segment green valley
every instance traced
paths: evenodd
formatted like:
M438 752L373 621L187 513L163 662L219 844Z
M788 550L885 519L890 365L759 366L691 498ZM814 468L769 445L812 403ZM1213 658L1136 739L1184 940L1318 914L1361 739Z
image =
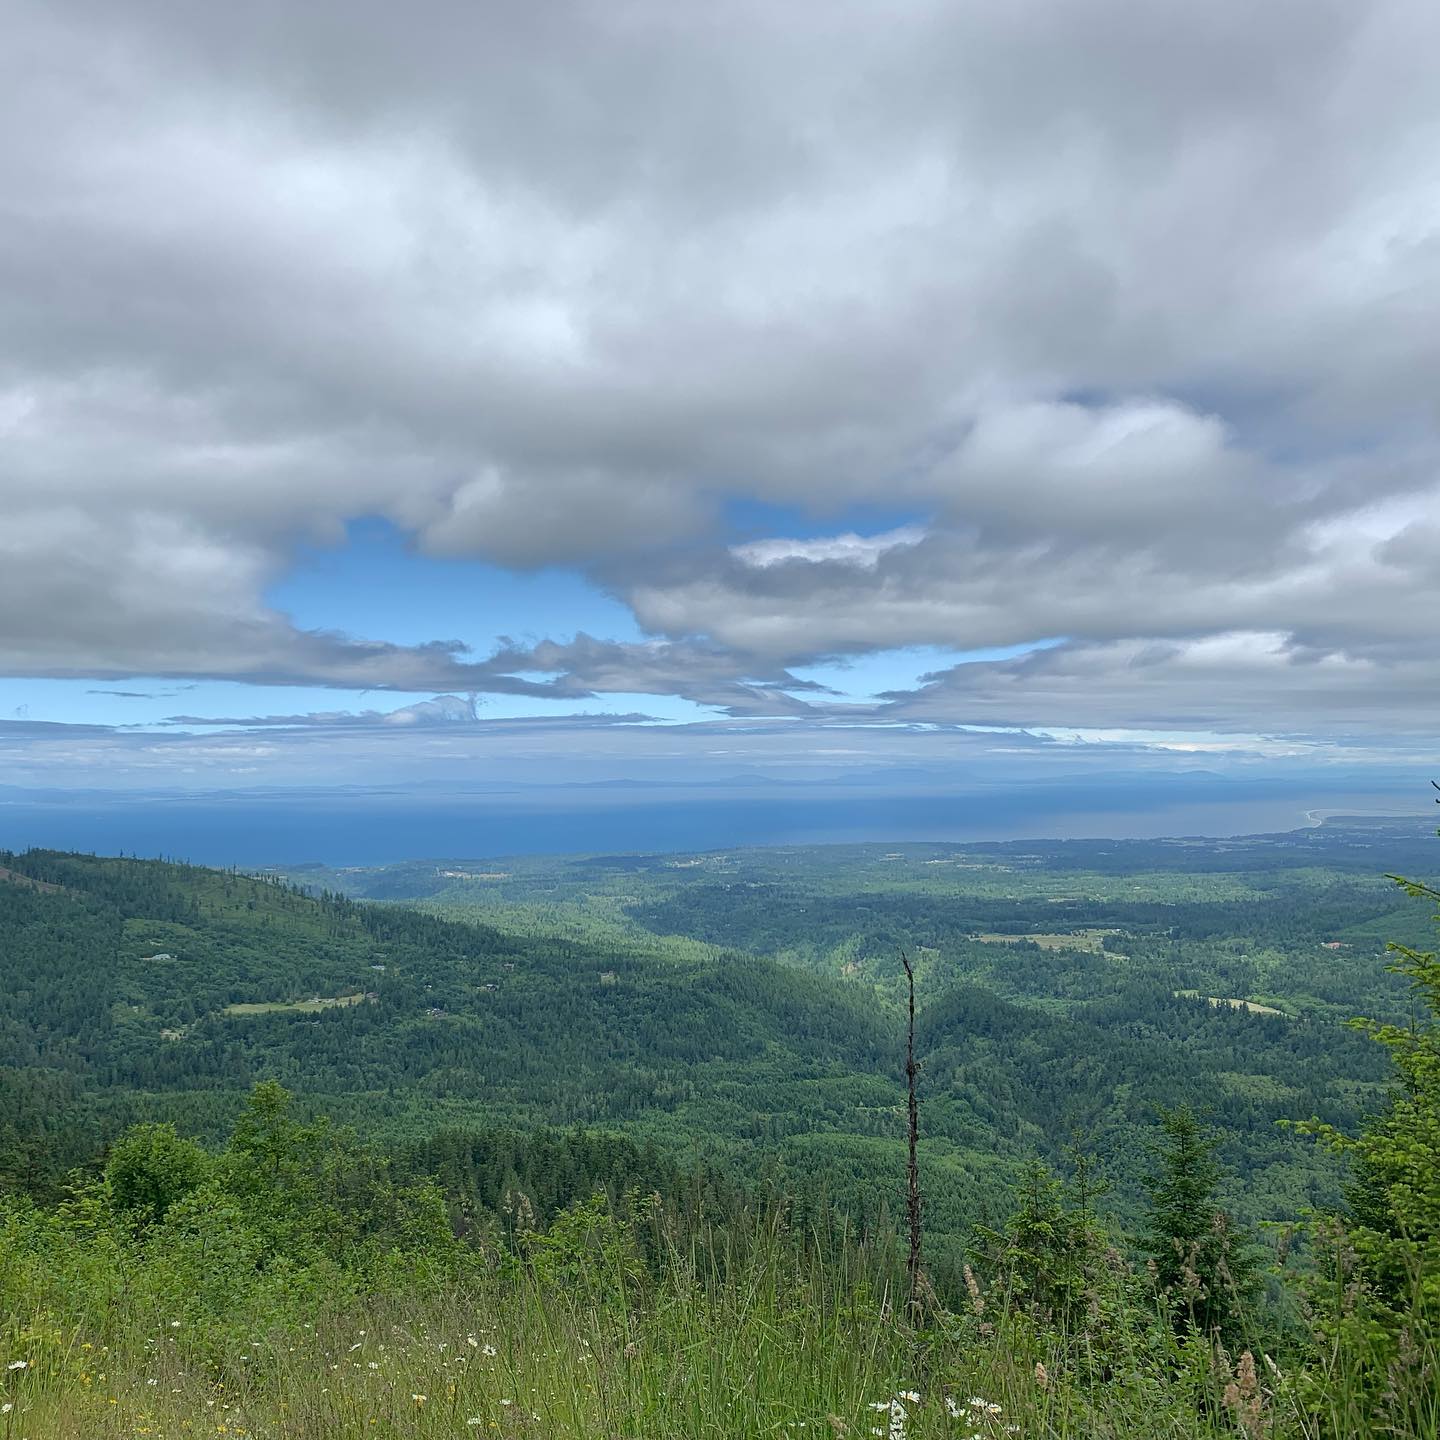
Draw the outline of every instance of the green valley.
M524 1370L555 1434L585 1433L599 1418L671 1415L662 1372L602 1363L595 1380L510 1357L505 1375L451 1368L472 1306L501 1328L593 1356L601 1343L673 1368L694 1344L744 1364L730 1337L770 1335L783 1352L762 1406L736 1433L771 1433L765 1413L831 1417L840 1436L870 1407L947 1434L968 1384L985 1435L1014 1413L1028 1434L1211 1434L1210 1423L1277 1435L1323 1404L1344 1434L1387 1404L1373 1378L1408 1353L1400 1311L1313 1308L1326 1266L1350 1262L1306 1217L1350 1203L1390 1218L1412 1204L1413 1181L1365 1200L1430 1121L1402 1122L1393 1061L1423 1097L1433 1030L1413 1029L1428 970L1396 975L1384 937L1425 945L1434 919L1383 872L1433 873L1433 836L1415 824L1351 822L1250 840L782 848L680 856L525 857L243 874L174 863L40 851L0 855L0 1249L7 1258L12 1388L55 1436L82 1422L97 1434L188 1433L195 1410L220 1404L218 1432L249 1435L258 1409L288 1434L356 1433L443 1434L431 1387L485 1410L464 1423L519 1434L501 1391ZM892 1308L903 1288L905 955L914 961L928 1345ZM105 1429L57 1350L83 1333L113 1357L117 1429ZM295 1343L354 1355L374 1324L392 1338L335 1395L286 1366ZM1395 1276L1434 1246L1388 1218L1371 1243ZM730 1370L680 1393L707 1415L746 1380ZM1386 1414L1424 1415L1430 1348ZM1316 1381L1311 1356L1324 1337L1345 1346L1339 1379ZM949 1376L927 1408L899 1377L937 1366ZM1369 1125L1373 1139L1351 1173L1335 1143ZM1257 1376L1259 1349L1301 1366L1294 1380ZM822 1346L863 1347L864 1363L830 1374ZM402 1380L366 1378L396 1365L425 1378L404 1407ZM1128 1374L1103 1402L1086 1385ZM1192 1237L1176 1268L1165 1235ZM142 1330L178 1343L168 1360ZM143 1389L165 1381L169 1411Z
M0 1003L5 1063L14 1086L61 1083L89 1133L104 1134L135 1118L175 1118L195 1134L220 1134L253 1083L274 1077L314 1105L383 1139L458 1126L586 1126L626 1131L676 1154L822 1191L869 1225L894 1212L901 1134L900 947L917 960L925 1169L933 1229L941 1246L993 1215L1023 1163L1081 1145L1110 1176L1119 1213L1133 1212L1157 1108L1199 1095L1223 1134L1240 1214L1268 1221L1338 1197L1335 1162L1284 1133L1277 1122L1311 1118L1351 1128L1384 1094L1383 1056L1344 1023L1355 1014L1402 1018L1407 1002L1378 937L1414 938L1418 917L1377 870L1433 863L1422 828L1380 824L1317 830L1261 840L773 849L708 855L449 861L256 877L160 863L38 853L5 857L0 912L13 983Z

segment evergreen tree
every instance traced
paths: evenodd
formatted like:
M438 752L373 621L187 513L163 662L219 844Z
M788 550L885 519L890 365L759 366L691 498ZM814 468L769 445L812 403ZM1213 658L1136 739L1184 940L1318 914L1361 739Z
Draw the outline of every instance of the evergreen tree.
M1083 1320L1092 1272L1106 1248L1106 1237L1086 1210L1069 1205L1064 1183L1039 1161L1027 1165L1015 1195L1016 1207L1001 1234L990 1236L999 1243L1000 1275L1017 1303L1064 1330L1074 1328Z
M1225 1171L1215 1155L1220 1141L1187 1104L1160 1113L1162 1139L1156 1148L1157 1170L1144 1182L1150 1201L1145 1236L1156 1282L1177 1329L1233 1337L1258 1286L1257 1266L1246 1236L1218 1200L1218 1188Z
M1350 1158L1352 1179L1347 1191L1347 1214L1325 1217L1311 1229L1323 1262L1310 1278L1309 1297L1321 1346L1336 1357L1335 1379L1325 1400L1339 1392L1382 1420L1396 1434L1434 1434L1440 1431L1440 955L1393 943L1389 948L1400 957L1392 969L1408 978L1426 1017L1409 1025L1354 1022L1389 1052L1397 1083L1388 1104L1356 1138L1316 1121L1303 1128ZM1394 877L1411 896L1440 905L1440 890Z
M1409 1026L1364 1023L1363 1028L1390 1052L1398 1084L1389 1103L1356 1140L1341 1143L1352 1157L1354 1178L1347 1192L1352 1234L1366 1266L1368 1281L1389 1306L1413 1306L1432 1321L1440 1317L1440 957L1397 944L1390 948L1401 957L1394 970L1409 977L1428 1018ZM1440 903L1440 890L1407 882L1408 893Z

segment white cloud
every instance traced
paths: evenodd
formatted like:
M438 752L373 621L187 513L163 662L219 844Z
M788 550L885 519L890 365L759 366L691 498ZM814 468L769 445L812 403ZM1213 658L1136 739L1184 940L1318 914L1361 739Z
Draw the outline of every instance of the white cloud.
M924 538L924 530L916 526L907 526L871 536L863 536L852 532L827 537L800 539L769 539L730 546L730 553L747 566L762 568L795 560L811 564L831 562L873 569L883 554L898 547L915 545Z
M1069 635L1066 658L999 671L984 703L1066 722L1063 707L1258 718L1254 675L1277 673L1275 721L1350 724L1348 665L1408 694L1436 660L1440 538L1440 94L1428 73L1440 12L1418 0L1157 6L1136 0L965 5L741 4L719 17L650 0L546 9L358 4L208 6L16 2L0 76L0 671L32 675L203 675L286 683L585 694L623 683L764 711L792 663L898 645L990 646ZM633 606L653 650L558 650L542 684L458 651L306 632L263 599L302 541L334 541L356 516L383 516L433 554L584 569ZM734 540L722 519L732 499L795 507L832 535ZM1077 691L1156 642L1180 647L1102 703ZM854 509L924 518L875 536L857 533ZM1276 636L1264 665L1222 652L1236 634ZM1185 687L1200 664L1209 696Z

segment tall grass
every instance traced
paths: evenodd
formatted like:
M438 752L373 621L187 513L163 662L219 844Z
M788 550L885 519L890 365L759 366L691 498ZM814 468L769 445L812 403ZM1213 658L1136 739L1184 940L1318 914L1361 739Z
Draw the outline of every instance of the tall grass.
M740 1437L1052 1437L1056 1440L1129 1440L1302 1432L1280 1382L1262 1373L1250 1417L1222 1399L1225 1378L1208 1346L1177 1344L1166 1366L1093 1361L1076 1342L1048 1334L998 1304L909 1326L886 1278L890 1258L855 1252L821 1261L772 1224L738 1238L732 1231L666 1249L660 1265L638 1266L634 1252L606 1244L560 1248L450 1280L396 1268L369 1296L275 1283L230 1312L191 1305L153 1273L166 1264L163 1254L117 1254L124 1287L97 1284L104 1257L52 1254L49 1264L7 1264L0 1286L0 1376L2 1440L117 1440L121 1437L357 1437L522 1436L610 1440Z

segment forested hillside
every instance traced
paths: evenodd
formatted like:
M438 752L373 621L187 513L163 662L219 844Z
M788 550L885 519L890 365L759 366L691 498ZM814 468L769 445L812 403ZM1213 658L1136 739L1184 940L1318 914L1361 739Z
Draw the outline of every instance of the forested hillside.
M1290 844L1148 846L1116 862L1086 847L919 847L396 867L374 872L255 877L168 863L41 852L0 856L0 1260L6 1408L38 1436L229 1433L497 1432L776 1433L821 1423L842 1436L878 1413L884 1433L1092 1435L1432 1435L1434 1428L1436 1234L1434 961L1413 951L1395 975L1376 935L1429 939L1434 920L1357 860L1430 860L1408 832L1363 827ZM904 1166L901 948L917 967L926 1269L909 1309L897 1218ZM1376 1016L1368 1034L1344 1022L1354 1009Z
M1157 1107L1200 1095L1225 1134L1225 1158L1243 1178L1235 1203L1253 1219L1277 1218L1338 1195L1334 1162L1297 1148L1276 1122L1313 1116L1351 1125L1380 1098L1384 1061L1345 1023L1358 1013L1402 1020L1411 1004L1405 985L1388 971L1387 940L1426 943L1429 922L1383 877L1388 870L1423 876L1435 870L1434 835L1424 823L1348 820L1277 836L1159 841L1038 841L972 845L782 847L691 855L420 862L369 869L290 871L291 880L491 925L518 939L580 950L594 945L670 961L732 963L737 952L858 988L882 1015L899 1015L902 945L917 963L927 1156L968 1215L985 1208L987 1186L970 1183L974 1173L1013 1174L1016 1160L1033 1152L1055 1159L1079 1138L1116 1184L1110 1203L1132 1210ZM889 1094L830 1106L817 1126L784 1095L758 1105L748 1133L809 1168L832 1166L861 1186L893 1141L898 1122Z
M684 1164L709 1163L835 1200L864 1227L895 1211L903 1105L898 947L917 959L925 1176L939 1254L978 1220L995 1218L1024 1162L1037 1155L1055 1163L1075 1144L1093 1157L1113 1187L1105 1204L1133 1216L1159 1106L1202 1097L1238 1179L1231 1201L1247 1219L1281 1219L1339 1196L1337 1161L1299 1142L1276 1123L1312 1118L1351 1129L1383 1096L1384 1057L1343 1022L1356 1013L1403 1018L1405 989L1387 970L1381 934L1412 938L1418 921L1377 869L1430 857L1416 828L1366 826L1249 842L867 847L469 865L457 861L263 879L167 863L34 852L0 857L0 939L8 981L0 997L7 1172L51 1180L134 1119L176 1119L192 1135L224 1134L249 1088L268 1077L371 1135L405 1145L441 1130L581 1125L631 1133Z
M33 853L5 858L8 877L0 886L0 926L11 983L0 1000L4 1063L64 1080L63 1095L92 1094L98 1104L166 1109L165 1097L183 1093L188 1125L219 1132L250 1085L267 1076L338 1101L342 1112L410 1134L417 1118L434 1130L450 1116L563 1124L670 1113L701 1098L743 1109L746 1095L766 1096L838 1076L879 1075L892 1066L896 1036L854 990L753 958L659 964L613 947L561 945L331 896L316 899L279 883L163 863Z
M924 1259L913 1271L885 1207L903 1173L894 1077L900 1036L887 958L854 948L836 976L823 949L782 963L693 941L628 946L621 911L604 941L562 936L575 914L481 926L192 867L33 852L5 858L0 877L6 1058L0 1194L0 1433L41 1439L195 1435L674 1435L1102 1436L1178 1440L1435 1435L1440 1426L1440 1068L1436 1068L1440 978L1433 955L1403 948L1395 958L1413 1020L1352 1029L1249 999L1114 987L1113 975L1213 934L1203 923L1068 930L997 929L924 954ZM641 1061L674 1095L632 1088L614 1122L653 1137L493 1124L573 1106ZM1355 1126L1314 1118L1279 1140L1236 1124L1318 1098L1347 1114L1359 1093L1341 1037L1353 1039L1376 1102ZM1283 1212L1284 1184L1334 1186L1339 1172L1306 1155L1313 1140L1353 1174L1332 1213ZM1056 1171L1023 1156L1055 1147L1061 1101L1080 1097L1096 1119ZM1272 1246L1236 1210L1259 1194L1285 1229ZM1252 1081L1204 1119L1192 1102L1223 1091L1227 1073ZM1266 1093L1252 1083L1289 1053L1297 1071ZM1252 1161L1227 1197L1222 1150ZM298 1100L263 1071L321 1083ZM1299 956L1271 938L1279 983ZM1139 1204L1109 1182L1139 1174ZM1086 983L1040 993L1061 972ZM373 1138L313 1112L348 1116Z

